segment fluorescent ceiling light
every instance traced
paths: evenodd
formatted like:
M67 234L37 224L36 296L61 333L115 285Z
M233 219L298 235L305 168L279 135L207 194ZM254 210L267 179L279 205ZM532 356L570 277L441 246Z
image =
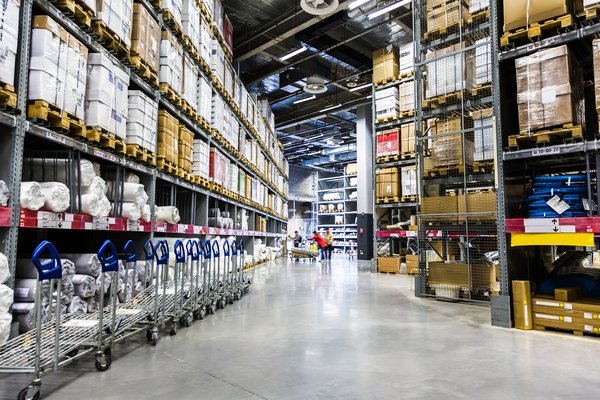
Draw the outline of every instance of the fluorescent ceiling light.
M313 96L297 100L292 103L294 104L298 104L315 99L316 99L316 96L314 94Z
M371 0L356 0L349 4L348 8L351 10L352 10L359 7L364 4L369 2Z
M403 6L410 3L412 1L410 0L402 0L400 1L395 3L387 6L381 9L371 13L368 15L368 19L370 20L378 17L387 13Z
M370 99L374 96L372 95L370 95L366 97L366 99Z
M351 92L353 92L367 88L372 86L372 84L370 83L365 83L367 84L360 85L355 87L351 89L348 90Z
M307 48L303 46L302 47L278 59L283 62L293 57L302 53L307 50Z
M339 104L338 105L332 106L324 109L319 112L325 112L333 110L341 107L343 105Z

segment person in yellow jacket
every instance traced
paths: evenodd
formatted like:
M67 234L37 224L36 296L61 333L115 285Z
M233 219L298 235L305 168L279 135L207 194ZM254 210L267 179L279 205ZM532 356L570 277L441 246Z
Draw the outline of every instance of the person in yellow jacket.
M330 260L331 260L332 256L333 248L333 244L334 238L329 228L325 231L324 239L326 243L325 252L325 259Z

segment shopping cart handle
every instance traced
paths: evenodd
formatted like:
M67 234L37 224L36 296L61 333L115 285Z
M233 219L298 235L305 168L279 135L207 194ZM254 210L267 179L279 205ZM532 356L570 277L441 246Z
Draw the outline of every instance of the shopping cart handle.
M194 240L188 240L186 244L187 252L188 256L192 256L191 257L193 261L197 261L199 259L200 253L199 247L198 245L198 241Z
M186 256L185 248L182 241L178 239L175 243L174 247L174 251L176 260L176 262L181 263L185 261L185 254Z
M119 266L118 262L118 258L116 249L114 245L110 240L106 240L102 245L98 251L97 255L100 262L102 266L102 272L117 272Z
M151 240L148 240L144 245L144 251L146 258L146 260L153 260L155 256L155 250Z
M169 255L169 250L167 242L164 240L159 240L156 245L154 249L155 256L157 257L157 264L160 265L165 265L168 263ZM157 253L160 248L160 254Z
M229 257L230 253L230 245L228 241L226 239L223 243L222 248L223 248L224 256Z
M217 258L220 256L220 248L218 240L214 240L213 242L212 249L213 256Z
M131 240L129 240L124 247L125 254L127 263L135 263L137 260L137 254L135 248L134 242Z
M241 240L239 242L240 255L241 253L243 256L244 250L244 242L245 241Z
M204 243L204 255L205 259L210 259L211 257L211 252L210 241L208 240L207 239Z
M231 245L232 255L236 256L238 251L237 244L235 240L232 240Z
M38 281L57 279L62 279L62 265L60 257L57 250L53 244L48 241L44 240L37 247L34 251L32 257L32 262L38 271ZM49 254L49 260L42 262L40 258L47 251Z

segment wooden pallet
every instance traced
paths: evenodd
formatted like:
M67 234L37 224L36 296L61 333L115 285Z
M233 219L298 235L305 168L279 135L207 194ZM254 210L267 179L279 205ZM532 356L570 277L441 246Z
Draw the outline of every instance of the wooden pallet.
M379 164L384 164L392 162L395 162L400 160L400 154L397 154L393 155L383 156L377 157L376 163Z
M413 150L412 152L407 152L401 153L401 159L403 160L414 159L416 158L416 154Z
M209 181L203 177L199 176L195 176L194 179L196 184L197 184L205 188L210 188L211 185Z
M473 165L473 172L476 173L492 173L494 170L494 161L488 160L486 161L475 161Z
M172 174L175 175L177 171L177 166L173 163L168 161L164 158L158 155L156 165L157 169L166 173Z
M453 103L457 103L461 101L464 95L463 91L458 91L438 96L423 100L423 109L435 109L441 107L446 106Z
M168 83L160 83L159 88L160 92L172 103L178 107L182 107L181 106L182 101L179 95L172 89Z
M398 271L393 271L395 272L389 271L382 271L378 270L378 273L382 274L391 275L400 275L400 272Z
M395 121L399 119L399 115L397 114L395 115L381 118L377 118L376 123L377 124L387 123Z
M594 6L590 6L582 12L581 16L587 21L591 21L595 20L599 17L600 11L600 5L592 5Z
M587 332L576 330L563 329L551 327L542 326L535 324L534 325L534 329L540 331L550 332L561 333L567 333L572 334L578 336L584 336L584 334L587 334L591 332Z
M458 165L453 165L451 166L436 167L426 171L425 176L432 178L440 178L452 176L459 176L468 173L472 172L473 168L472 166Z
M535 131L530 133L526 132L522 132L518 135L513 135L508 137L509 141L508 146L511 150L515 150L522 148L542 147L554 144L559 144L583 141L583 131L581 125L574 126L570 124L567 124L560 127Z
M413 110L410 110L406 111L402 111L398 116L399 119L404 119L414 117L415 111Z
M388 77L388 78L375 82L374 85L376 87L384 86L391 83L398 81L398 77Z
M412 203L416 202L416 195L407 195L401 197L401 203Z
M576 26L574 16L567 14L562 16L531 24L528 26L506 32L501 36L500 43L501 47L508 47L514 45L536 41L546 37L555 36L557 32L566 31Z
M112 133L102 127L98 127L88 126L87 131L99 137L99 142L100 146L104 148L120 154L127 155L127 147L124 141L120 138L116 137L114 133Z
M154 166L156 162L156 158L154 153L138 145L134 144L127 144L126 149L128 157L148 165Z
M479 97L490 96L492 93L492 87L491 83L487 83L487 84L478 85L474 87L471 91L472 98L473 97Z
M395 196L391 197L379 197L376 199L376 203L379 204L386 204L399 203L401 199L402 198L398 196Z
M85 28L90 29L91 27L92 19L95 15L95 11L82 1L70 0L53 0L52 3L68 17L73 20L76 24L85 29Z
M187 101L182 99L181 102L181 109L184 113L185 114L193 120L195 121L198 119L198 115L196 111Z
M88 138L85 124L83 120L71 115L54 105L42 100L36 100L28 102L27 113L27 118L31 121L48 127L53 130L57 131L82 140L86 140Z
M162 14L164 23L170 28L178 39L182 39L183 37L183 31L181 26L174 16L171 11L164 9L162 9Z
M198 2L201 13L204 18L209 25L212 25L212 19L211 15L208 10L203 1L205 0L202 0Z
M15 92L14 86L6 84L7 83L0 82L0 109L4 111L12 111L16 110L17 96Z
M117 35L101 20L93 20L91 26L94 35L100 43L118 58L123 59L127 58L130 52L129 50L129 46Z
M485 22L490 20L490 10L491 9L487 8L485 9L469 15L467 19L467 24L470 25L474 25Z
M142 79L148 83L154 88L159 88L159 80L157 72L152 69L143 59L140 55L137 55L132 49L132 54L129 55L128 59L131 67Z
M455 22L443 27L429 31L424 33L424 40L434 40L450 34L455 32L459 30L461 23L459 22Z
M414 71L412 70L400 74L399 77L401 80L411 78L409 77L413 77L414 73Z

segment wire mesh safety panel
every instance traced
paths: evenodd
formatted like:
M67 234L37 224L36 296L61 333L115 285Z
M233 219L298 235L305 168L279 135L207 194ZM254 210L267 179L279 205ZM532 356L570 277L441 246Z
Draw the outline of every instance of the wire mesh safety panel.
M419 267L422 278L417 294L488 302L490 295L499 291L497 255L495 157L496 151L493 112L490 1L464 1L416 0L414 5L415 51L416 143L419 174L419 205L418 218Z

